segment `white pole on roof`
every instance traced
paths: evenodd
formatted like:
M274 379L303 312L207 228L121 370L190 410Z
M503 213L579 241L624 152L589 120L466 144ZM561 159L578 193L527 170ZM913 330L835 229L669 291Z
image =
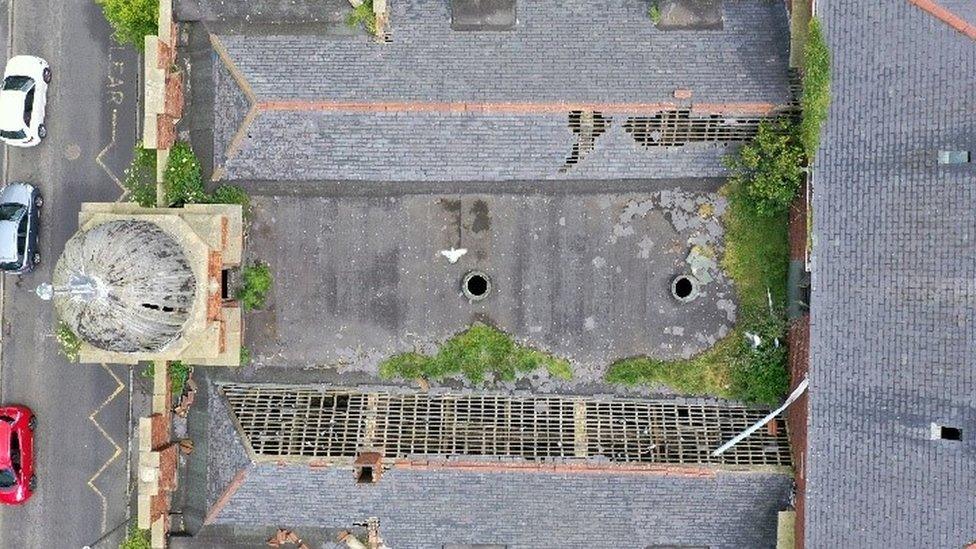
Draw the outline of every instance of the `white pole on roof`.
M806 391L808 385L808 381L805 377L797 386L781 406L747 429L712 452L711 456L715 457L720 455L752 434L780 414Z

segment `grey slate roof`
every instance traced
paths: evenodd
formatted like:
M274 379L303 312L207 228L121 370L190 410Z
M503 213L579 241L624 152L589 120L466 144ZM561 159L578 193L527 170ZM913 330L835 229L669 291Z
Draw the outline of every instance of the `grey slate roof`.
M438 0L390 2L392 44L375 44L365 34L340 40L332 37L227 35L219 37L236 66L245 74L259 100L440 101L495 101L628 103L672 100L675 88L694 89L696 102L785 102L789 99L786 65L788 41L786 15L783 4L749 0L725 3L725 30L694 32L658 32L648 17L646 3L627 0L612 0L596 5L585 0L537 0L519 3L518 26L514 32L459 32L450 30L449 2Z
M252 465L243 483L217 517L215 524L249 526L257 522L286 526L300 532L303 526L347 528L373 515L381 519L381 535L391 548L439 549L446 544L501 544L511 549L549 547L564 548L644 547L655 544L748 548L776 547L776 514L788 505L791 480L787 475L771 473L721 473L709 479L648 475L562 474L534 472L486 472L455 470L389 470L376 485L356 484L353 471L341 468L312 469L303 465Z
M807 547L960 547L976 539L976 242L976 171L972 164L954 167L936 166L937 150L973 150L976 139L976 43L906 1L819 0L819 10L833 54L833 102L818 158L813 210L815 242L812 303L809 430L806 507ZM962 427L963 441L930 440L930 423ZM954 2L960 13L974 23L972 2Z
M622 127L629 113L624 109L613 115L610 130L596 141L596 149L571 171L560 171L577 137L568 127L569 103L640 105L664 103L690 104L674 98L675 89L693 90L692 104L784 105L790 100L787 60L788 37L785 7L780 3L755 0L725 2L723 31L659 31L649 20L645 1L617 0L596 4L584 0L520 2L517 29L510 32L452 32L448 1L390 2L392 43L378 45L365 36L261 36L242 34L216 36L217 48L247 83L257 107L255 118L240 135L240 149L227 161L224 155L248 108L247 102L219 59L215 59L215 164L226 166L225 179L356 180L487 180L590 178L649 178L723 175L721 146L694 144L670 150L640 148ZM403 103L446 105L490 103L548 105L550 109L524 113L412 112ZM336 102L400 104L390 112L322 107ZM289 100L288 110L270 110Z
M439 549L446 543L493 543L505 545L510 549L548 547L570 548L643 547L654 544L748 548L775 547L777 513L789 507L793 479L785 472L708 472L676 467L667 472L561 472L539 470L477 470L439 466L432 468L395 467L384 472L378 484L357 484L351 467L312 467L299 463L250 462L225 401L206 374L199 379L206 407L191 409L189 424L206 431L206 438L189 458L204 469L189 490L207 503L205 509L195 504L185 512L209 516L209 523L192 531L198 540L217 539L242 541L264 528L289 528L307 537L317 530L344 531L372 516L381 518L381 533L391 548ZM197 525L202 518L191 516L187 519ZM204 487L200 475L208 478Z

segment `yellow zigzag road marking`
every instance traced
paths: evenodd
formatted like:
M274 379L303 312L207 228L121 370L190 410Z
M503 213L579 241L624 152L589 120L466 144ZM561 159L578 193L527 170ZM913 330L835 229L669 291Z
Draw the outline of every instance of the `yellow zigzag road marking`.
M95 486L94 481L122 454L122 449L97 421L95 416L120 393L124 390L125 386L119 378L103 363L101 366L116 382L117 386L110 396L103 401L89 416L89 418L98 430L115 449L113 454L96 472L88 481L87 485L98 495L101 500L102 508L101 532L104 533L107 527L107 500L103 493Z
M96 157L96 162L123 192L123 194L119 201L125 196L126 190L118 178L109 168L104 162L102 158L116 143L117 129L117 109L113 108L112 113L111 140L99 153Z

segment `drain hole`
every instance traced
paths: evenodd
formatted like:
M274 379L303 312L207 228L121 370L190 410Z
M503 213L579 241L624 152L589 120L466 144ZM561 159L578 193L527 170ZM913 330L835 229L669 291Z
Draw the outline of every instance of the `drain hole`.
M462 283L462 292L470 301L477 301L485 299L489 294L491 290L491 283L490 279L485 273L478 271L473 271L464 276Z
M680 298L686 298L690 296L692 292L693 286L690 280L686 278L680 278L676 283L675 290L676 296Z
M698 297L698 285L696 280L690 275L680 275L673 280L671 287L672 294L674 298L681 302L688 302L693 300Z

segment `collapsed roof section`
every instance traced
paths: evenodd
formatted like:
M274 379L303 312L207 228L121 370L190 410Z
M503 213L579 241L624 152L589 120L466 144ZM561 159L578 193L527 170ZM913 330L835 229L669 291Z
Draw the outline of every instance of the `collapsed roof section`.
M486 180L588 178L627 178L722 175L723 145L739 141L722 137L688 142L679 152L645 147L624 129L629 120L683 110L698 118L716 117L731 126L776 113L791 102L787 60L788 35L784 5L753 0L725 4L723 30L666 32L655 29L642 2L615 0L600 6L580 0L527 2L519 5L517 22L511 32L459 32L451 29L450 3L425 0L391 3L391 41L372 43L367 37L222 35L210 37L215 51L215 179ZM572 126L578 112L605 117L610 123L596 135ZM585 144L588 154L566 170L567 158Z
M317 528L345 530L369 517L379 517L381 537L392 547L438 547L454 544L494 543L513 548L534 546L542 523L553 547L583 547L602 539L607 546L642 547L659 544L720 547L762 547L776 545L776 514L788 506L792 481L785 467L755 467L735 470L694 464L643 464L588 460L534 462L483 455L456 459L446 455L416 455L386 463L380 480L364 483L354 466L303 461L283 456L270 460L256 460L251 445L240 431L241 406L262 405L260 391L273 388L265 385L217 385L204 377L200 406L190 413L190 430L203 438L190 458L190 469L208 479L191 492L187 518L203 540L209 532L246 531L263 526L287 525L299 532ZM268 435L282 428L324 433L340 444L349 441L319 416L280 421L276 414L255 409L254 420L269 421L264 430ZM407 393L384 395L362 393L363 400L421 399L452 404L448 415L470 404L463 395L430 396ZM527 415L549 415L571 398L554 397L545 402L525 398ZM276 386L280 389L326 401L336 390L315 386ZM604 428L641 437L640 427L604 417ZM636 404L673 406L690 409L709 404L700 402L630 401ZM476 421L453 426L473 435L482 427L486 436L491 426ZM361 435L390 419L378 413L373 428L367 423ZM562 435L575 436L570 425L549 442L554 447ZM526 438L545 436L521 427ZM405 417L400 428L410 429L410 420ZM697 436L685 427L689 442ZM577 414L570 405L569 422ZM302 442L295 440L292 449L300 449Z

